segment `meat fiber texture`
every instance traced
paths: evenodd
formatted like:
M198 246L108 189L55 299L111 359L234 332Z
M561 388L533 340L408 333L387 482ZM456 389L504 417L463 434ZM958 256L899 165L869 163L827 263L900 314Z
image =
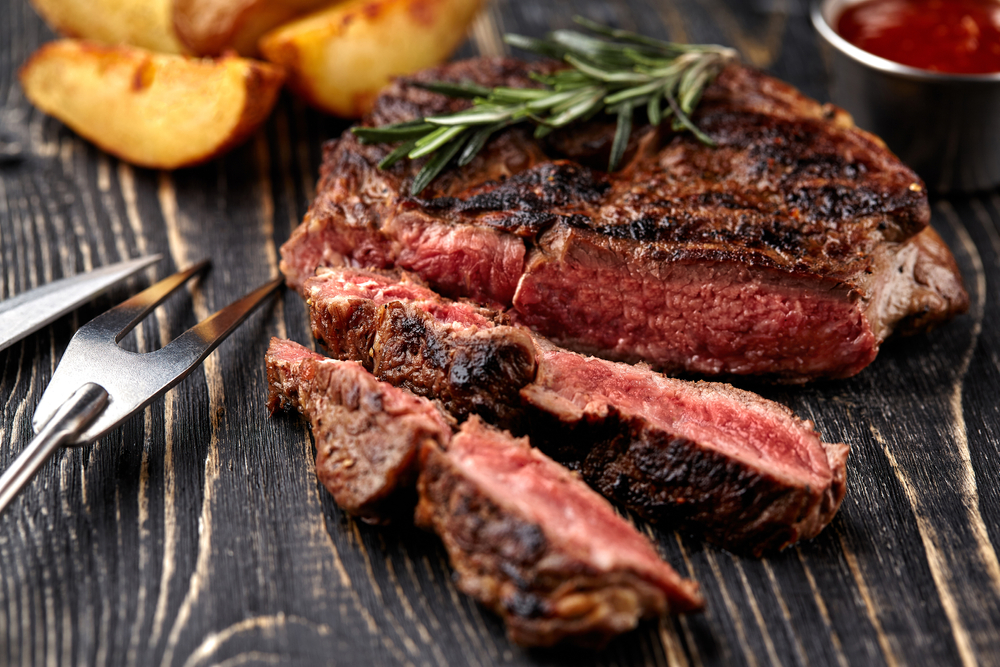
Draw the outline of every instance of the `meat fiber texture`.
M282 247L282 268L290 285L300 290L319 266L397 267L416 273L441 293L511 309L514 318L565 347L619 361L644 361L662 371L717 376L755 376L788 383L852 376L870 363L890 333L923 331L966 310L969 302L952 255L928 223L930 214L923 183L873 136L857 128L842 110L807 99L792 87L749 68L733 64L707 88L692 119L717 145L708 147L686 132L638 126L618 172L604 173L615 125L604 117L536 139L518 125L497 134L468 166L447 170L417 197L408 195L413 177L424 161L401 161L387 171L376 168L393 145L361 145L350 132L326 145L317 196L300 227ZM445 65L389 86L363 123L374 126L457 110L468 104L414 86L419 80L472 81L483 85L534 86L529 70L555 67L506 59L479 59Z
M310 421L316 445L316 467L319 480L326 487L340 507L370 523L385 523L401 512L405 517L412 510L414 485L418 471L418 450L424 442L445 443L451 436L451 424L441 410L429 401L376 379L357 363L326 358L310 351L296 343L273 338L266 356L270 393L268 405L272 412L280 407L295 407Z
M522 645L548 646L566 639L578 644L600 647L616 635L634 628L642 617L698 610L704 605L697 583L683 578L659 557L650 542L569 471L530 446L527 439L514 440L507 433L486 427L477 416L467 420L445 450L431 446L422 449L423 464L418 483L417 524L434 530L442 539L456 573L459 588L493 609L504 619L511 640Z
M511 640L527 646L549 646L564 640L598 647L616 635L634 628L642 618L701 609L704 603L696 583L683 578L659 557L653 545L577 477L529 445L471 416L454 437L451 423L432 402L378 380L356 363L325 358L291 341L272 339L267 355L271 408L296 407L310 422L316 443L318 476L341 508L370 522L384 522L390 517L414 512L413 492L419 471L417 523L437 533L445 543L460 589L494 610L505 620Z
M847 445L824 443L810 422L798 419L786 407L726 384L669 379L646 366L612 362L567 351L504 321L502 316L470 303L444 299L410 276L347 268L323 269L304 283L315 335L331 350L349 359L378 358L368 352L382 347L433 350L439 360L462 358L470 338L498 351L478 350L484 358L507 358L504 349L527 350L517 373L507 373L498 384L497 374L448 372L455 364L441 361L433 383L406 381L407 376L426 377L426 353L391 356L402 361L385 368L376 363L371 366L377 378L410 388L416 384L447 396L466 394L479 396L478 414L503 415L549 455L576 470L598 491L654 522L692 530L729 549L759 555L817 535L835 515L845 494Z

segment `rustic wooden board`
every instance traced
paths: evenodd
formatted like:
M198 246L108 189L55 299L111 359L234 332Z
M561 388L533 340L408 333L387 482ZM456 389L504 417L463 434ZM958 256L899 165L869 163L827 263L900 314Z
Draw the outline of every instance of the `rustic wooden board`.
M308 431L296 417L266 418L262 357L270 335L309 341L304 305L291 293L254 316L193 375L117 432L91 447L61 451L0 520L0 664L199 665L293 664L406 665L884 665L1000 664L1000 491L994 480L1000 478L1000 194L935 200L933 223L954 250L971 294L971 312L930 335L889 342L873 365L853 380L765 392L813 420L827 439L851 443L848 496L838 517L819 538L766 559L739 558L684 535L650 530L668 561L703 584L708 611L644 625L598 654L568 650L526 651L509 644L498 619L455 590L442 546L433 537L412 528L375 529L347 518L316 483ZM277 272L277 248L301 218L313 193L322 142L345 127L285 96L263 131L224 158L199 168L167 173L136 169L107 156L27 104L15 80L16 69L35 48L53 37L24 0L2 0L0 31L0 298L117 259L161 251L169 261L0 354L0 466L6 466L29 438L32 410L75 327L150 280L209 255L215 267L192 291L172 298L128 339L137 350L153 349ZM826 97L822 67L804 0L632 0L616 3L593 0L498 0L477 24L463 54L500 52L502 29L532 34L567 25L573 13L675 39L733 44L747 59L822 99Z

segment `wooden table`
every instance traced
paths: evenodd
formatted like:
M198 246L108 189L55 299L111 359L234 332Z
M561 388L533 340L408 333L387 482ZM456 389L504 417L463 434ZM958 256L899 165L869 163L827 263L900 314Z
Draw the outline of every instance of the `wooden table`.
M971 312L930 335L888 342L875 364L851 380L767 392L817 424L826 439L851 443L848 495L838 516L817 539L764 559L738 558L686 535L651 530L670 564L701 582L709 606L704 613L647 623L598 654L568 650L525 651L509 643L497 618L457 591L438 539L410 527L374 528L347 518L315 480L311 436L297 417L266 415L263 355L271 335L310 341L303 303L291 292L251 318L190 377L132 421L95 445L59 452L0 521L0 664L189 665L546 665L889 665L1000 664L1000 485L1000 301L1000 196L995 193L933 200L933 223L954 250L971 295ZM0 134L6 145L0 176L0 296L6 297L45 282L120 259L157 252L168 257L162 265L0 354L0 466L5 466L30 438L32 410L75 327L153 279L209 255L215 266L196 288L167 302L125 342L137 349L153 349L277 272L278 247L300 221L313 194L322 140L337 136L344 126L285 96L265 128L222 160L172 173L136 169L104 154L25 102L14 74L36 47L53 37L24 0L4 0L0 18ZM463 54L499 52L502 29L536 35L567 24L574 13L660 36L735 45L747 60L825 100L822 64L804 0L631 0L627 2L498 0L477 23Z

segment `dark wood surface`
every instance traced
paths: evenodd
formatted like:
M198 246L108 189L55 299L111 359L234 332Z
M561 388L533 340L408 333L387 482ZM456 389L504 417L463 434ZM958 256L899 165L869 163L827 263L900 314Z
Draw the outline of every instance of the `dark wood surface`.
M443 548L434 537L411 528L373 528L346 517L316 483L309 432L295 416L266 417L263 355L270 335L309 341L304 306L291 292L253 316L190 377L136 418L95 445L59 452L0 520L0 664L23 665L577 665L1000 665L1000 355L1000 195L992 193L933 200L933 223L954 250L971 294L971 312L930 335L888 342L874 364L852 380L765 392L815 422L826 439L851 444L848 494L839 515L817 539L764 559L738 558L686 535L650 530L670 564L701 583L709 605L704 613L647 623L598 654L568 650L526 651L508 643L497 618L455 590ZM0 176L0 296L7 297L48 281L126 257L161 252L167 262L0 354L0 466L6 466L30 438L33 408L76 326L152 280L209 255L215 266L196 288L171 298L125 344L151 350L277 272L277 249L301 218L313 193L322 142L345 127L285 95L264 129L224 158L198 168L165 173L134 168L102 153L25 102L15 71L36 47L53 37L24 0L2 0L0 7ZM677 40L720 42L738 47L746 60L826 100L822 64L804 0L631 0L627 2L498 0L478 22L462 54L498 52L500 30L535 34L568 25L573 13Z

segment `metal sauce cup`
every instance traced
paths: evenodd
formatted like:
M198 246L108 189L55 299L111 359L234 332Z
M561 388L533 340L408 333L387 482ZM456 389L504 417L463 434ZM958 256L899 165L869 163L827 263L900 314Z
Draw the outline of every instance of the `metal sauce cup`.
M892 150L924 179L929 188L940 193L977 191L1000 185L1000 74L943 74L905 66L869 53L851 44L837 34L833 27L845 8L862 0L824 0L812 6L812 21L821 38L821 48L830 78L832 101L852 114L858 126L881 137Z

